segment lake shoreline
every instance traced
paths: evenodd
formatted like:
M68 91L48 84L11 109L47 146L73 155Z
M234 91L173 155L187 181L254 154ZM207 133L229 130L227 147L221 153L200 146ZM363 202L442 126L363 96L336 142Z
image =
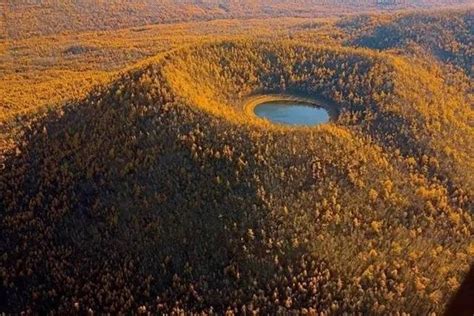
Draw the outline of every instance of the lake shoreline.
M263 119L257 115L256 115L255 111L256 107L264 103L292 102L298 104L313 106L319 108L326 110L329 116L329 120L327 123L333 122L337 119L338 113L336 106L333 102L320 98L291 94L276 93L274 94L268 94L254 95L246 98L243 102L243 110L245 114L250 116L254 118Z

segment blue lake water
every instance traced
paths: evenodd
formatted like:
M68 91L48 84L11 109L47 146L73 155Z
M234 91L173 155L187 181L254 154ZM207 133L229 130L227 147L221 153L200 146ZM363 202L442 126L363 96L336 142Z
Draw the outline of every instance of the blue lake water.
M280 124L309 126L327 123L329 120L329 113L324 109L309 105L287 101L283 102L276 102L262 103L255 107L254 111L257 116L268 119L269 121Z

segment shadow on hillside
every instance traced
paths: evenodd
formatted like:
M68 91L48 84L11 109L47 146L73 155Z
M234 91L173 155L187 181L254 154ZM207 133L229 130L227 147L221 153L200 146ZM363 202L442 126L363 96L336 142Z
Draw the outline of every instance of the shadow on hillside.
M427 150L427 145L420 141L415 132L416 132L412 127L413 123L400 115L387 112L380 113L377 113L377 118L368 124L372 124L367 127L367 133L380 142L385 147L399 149L402 154L407 155L417 155Z
M32 125L17 154L7 158L5 172L0 177L0 210L2 214L2 253L9 255L4 263L10 272L18 260L26 261L22 271L8 276L12 286L6 290L6 312L17 312L30 307L39 312L71 307L74 300L81 298L90 305L98 306L96 311L105 311L121 297L133 297L134 306L147 301L150 296L166 293L190 305L196 298L186 293L192 284L198 292L203 284L215 294L204 298L209 305L224 308L224 300L243 283L255 277L263 282L265 275L275 271L273 259L265 247L265 237L260 232L271 229L272 223L265 205L257 193L258 186L253 179L252 171L235 172L238 155L253 157L251 143L244 132L230 131L227 125L192 109L171 102L163 105L162 98L146 99L147 88L136 83L140 73L133 73L128 77L113 83L106 91L94 92L85 100L69 107L63 113L53 112ZM156 280L146 292L142 287L149 275ZM227 144L234 150L231 159L222 153ZM97 298L105 291L114 297L104 302Z
M470 316L474 315L474 264L472 264L470 269L457 292L451 299L449 303L445 312L445 316Z

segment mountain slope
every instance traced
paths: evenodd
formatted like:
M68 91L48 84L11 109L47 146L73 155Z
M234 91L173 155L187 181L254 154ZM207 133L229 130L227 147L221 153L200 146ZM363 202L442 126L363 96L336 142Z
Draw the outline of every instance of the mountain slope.
M474 69L472 63L474 56L473 46L474 34L474 15L472 10L448 11L431 12L430 14L416 13L402 14L397 17L390 17L390 21L378 23L374 21L374 25L360 32L360 26L369 25L368 21L369 17L357 17L341 22L340 26L354 35L354 39L349 43L352 45L384 50L391 49L397 49L416 52L417 47L422 50L417 54L422 55L428 53L444 63L452 64L461 68L472 78Z
M28 127L20 147L9 155L0 178L1 250L2 295L7 312L25 311L70 313L75 311L116 312L249 312L272 313L294 311L366 313L407 312L415 314L441 312L452 293L456 290L473 256L472 176L467 172L472 165L472 148L463 143L473 139L464 116L444 112L446 102L456 101L453 113L469 113L470 108L454 96L435 73L389 55L358 49L305 46L287 42L225 41L176 50L136 70L124 73L116 82L90 93L86 99L40 118ZM252 94L284 93L324 97L337 113L332 123L314 128L283 128L252 117L242 104ZM451 144L451 156L445 157L443 140L456 126L466 133Z
M384 9L383 5L377 6L377 2L371 2L355 0L342 2L338 1L328 1L300 0L296 1L284 0L268 0L264 1L242 0L210 0L202 1L196 0L166 1L146 0L123 0L103 1L81 0L77 1L67 0L60 1L46 0L39 1L8 1L4 6L6 32L9 38L25 38L37 35L51 35L71 31L106 30L160 23L167 23L181 21L218 19L241 18L254 18L284 16L325 17L332 15L346 14ZM456 0L448 1L442 0L432 1L416 1L396 2L396 6L390 4L389 9L436 7L469 4L468 0Z

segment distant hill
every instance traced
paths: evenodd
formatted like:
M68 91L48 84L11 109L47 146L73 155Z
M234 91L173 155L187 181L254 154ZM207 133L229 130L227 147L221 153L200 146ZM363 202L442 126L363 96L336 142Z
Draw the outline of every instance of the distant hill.
M378 0L374 3L322 4L315 1L106 1L14 1L3 7L3 37L23 39L0 44L0 99L0 314L30 314L91 315L99 314L354 315L473 315L470 304L474 249L474 113L469 72L472 61L472 11L463 10L374 13L330 19L273 18L228 20L148 26L137 25L183 20L267 16L318 16L344 12L444 5L448 2L409 2ZM256 117L250 101L283 96L317 99L332 117L329 123L311 127L286 127ZM44 33L59 36L33 37Z
M469 123L470 108L435 74L401 57L354 48L326 48L282 42L224 41L174 51L124 75L116 81L90 93L86 99L51 113L27 126L20 145L8 155L0 179L0 259L2 309L13 314L28 311L40 314L130 313L279 314L418 314L441 313L450 296L456 291L474 255L472 201L474 186L472 132ZM290 129L259 120L243 110L242 99L249 95L284 91L324 97L332 102L340 114L333 123L318 127Z
M352 46L360 46L378 50L397 49L412 51L421 49L421 54L428 53L443 62L452 64L462 68L470 77L474 75L473 61L474 55L473 43L474 39L474 10L462 10L458 11L441 11L428 14L420 13L401 14L388 20L378 20L369 16L361 16L347 19L338 25L353 35L353 39L348 44Z
M262 1L244 0L186 0L176 1L166 0L162 1L152 0L119 0L105 1L83 0L74 1L70 0L57 1L53 0L25 0L21 1L9 1L4 6L4 27L9 38L23 38L35 35L47 35L70 31L101 30L138 26L153 23L167 23L179 21L218 19L227 18L241 18L279 16L294 16L315 17L383 9L393 9L421 7L437 7L449 5L460 5L469 3L469 0L452 0L420 1L398 0L383 1L377 0L369 1L355 0L342 2L335 0L324 1L320 0L266 0Z

